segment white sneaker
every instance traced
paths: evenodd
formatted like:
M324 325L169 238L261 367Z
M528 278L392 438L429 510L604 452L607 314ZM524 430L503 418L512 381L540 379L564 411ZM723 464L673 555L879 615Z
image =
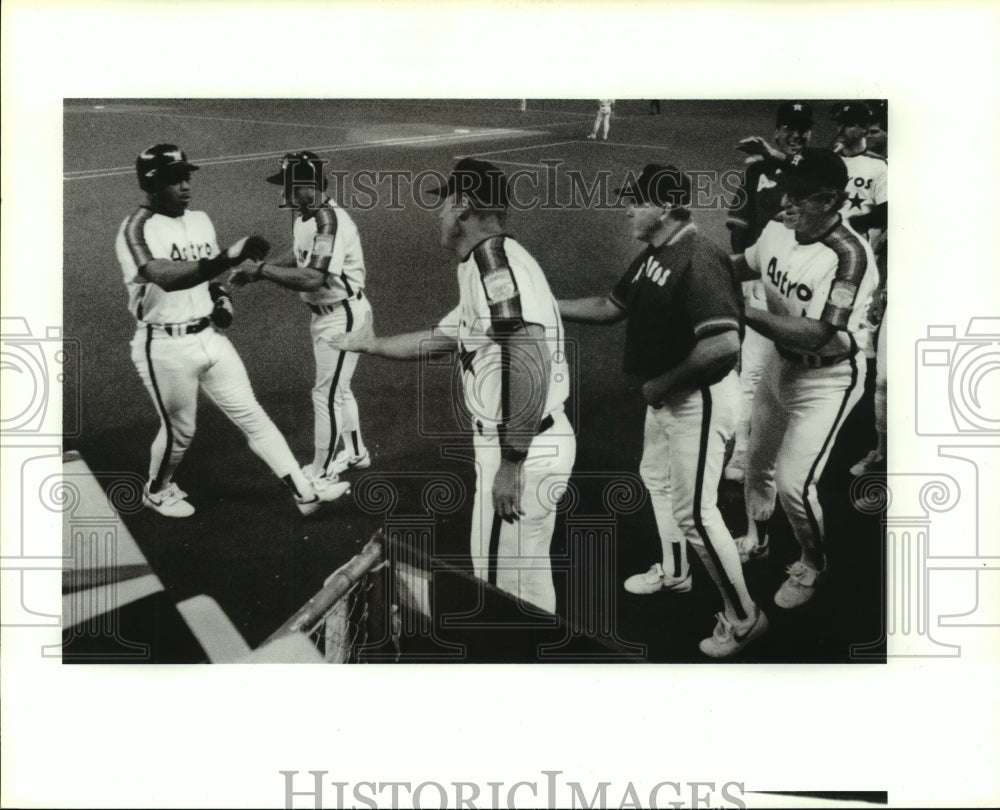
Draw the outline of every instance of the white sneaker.
M587 139L592 139L590 140L596 139L596 135L595 134L591 134L587 136Z
M371 466L371 459L368 449L364 448L360 454L356 455L350 453L346 448L337 454L328 469L328 474L338 475L352 469L364 469Z
M763 542L758 544L754 540L750 535L745 535L734 539L739 555L740 560L742 564L747 564L750 560L764 559L769 556L769 537L765 535Z
M886 467L885 462L885 457L876 449L869 452L866 457L853 465L850 469L850 475L857 477L870 472L885 472Z
M763 611L756 607L754 616L749 617L743 622L732 623L721 613L717 614L717 624L711 637L702 640L699 644L699 649L708 656L714 658L723 658L730 657L740 652L751 642L762 635L768 629L769 623Z
M791 609L801 606L810 600L815 595L815 585L824 572L819 571L800 561L798 561L787 567L788 577L776 593L774 597L775 604L786 609Z
M167 487L154 494L149 491L149 482L145 485L143 493L143 504L160 514L168 517L179 518L189 517L194 514L195 510L193 506L186 501L187 495L172 481Z
M736 450L733 454L729 462L726 466L723 472L723 477L725 480L739 483L743 482L745 478L745 451L741 450Z
M350 492L350 482L335 480L331 481L324 478L313 480L314 496L310 499L304 499L296 496L295 501L298 509L303 516L312 515L324 505L337 500Z
M664 590L679 592L687 592L691 590L692 582L690 570L685 576L679 577L667 576L660 563L655 563L647 572L631 576L624 582L624 588L629 592L635 594L649 594Z

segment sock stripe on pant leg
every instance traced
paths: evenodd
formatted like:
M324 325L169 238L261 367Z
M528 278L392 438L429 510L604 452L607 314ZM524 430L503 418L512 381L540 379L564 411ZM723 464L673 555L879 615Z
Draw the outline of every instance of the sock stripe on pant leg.
M491 528L488 550L488 583L495 586L497 585L497 574L500 534L502 526L502 519L499 514L494 513Z
M324 471L332 461L339 436L334 403L337 388L342 371L346 353L342 351L340 353L328 396L328 412L330 423L330 437L327 455L324 461L323 467ZM343 303L347 318L345 332L351 332L353 325L353 315L348 301L344 299Z
M171 457L173 441L173 431L170 419L157 383L151 356L151 345L153 337L152 326L147 324L147 334L145 348L145 353L147 361L147 367L154 393L155 400L166 430L166 442L163 456L152 484L158 491L162 484L162 480Z
M712 564L719 573L718 579L722 584L728 601L732 604L738 618L742 620L747 618L740 599L712 543L702 520L701 508L709 439L711 430L712 400L710 389L703 385L701 392L703 404L701 428L693 510L695 525Z
M810 468L805 481L802 492L802 499L812 532L816 542L816 548L822 550L823 542L818 519L810 503L809 492L818 476L817 471L830 450L833 441L846 415L847 406L852 394L858 384L859 372L856 360L857 345L852 335L851 338L850 356L851 380L846 389L836 416L818 454Z

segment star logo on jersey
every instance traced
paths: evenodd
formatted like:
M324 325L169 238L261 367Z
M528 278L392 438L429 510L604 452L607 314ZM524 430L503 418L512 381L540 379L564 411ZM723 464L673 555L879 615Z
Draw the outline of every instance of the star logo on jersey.
M864 200L856 192L854 196L849 198L848 201L850 204L850 210L857 209L861 211Z
M803 105L797 103L792 106L793 111L800 112L803 110Z

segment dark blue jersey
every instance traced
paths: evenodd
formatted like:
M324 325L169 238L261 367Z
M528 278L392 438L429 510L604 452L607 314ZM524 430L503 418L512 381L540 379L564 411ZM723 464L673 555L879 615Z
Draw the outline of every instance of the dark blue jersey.
M701 237L693 224L688 224L665 244L659 247L650 246L636 258L614 288L609 297L628 314L624 367L626 372L648 379L668 371L687 357L700 339L729 330L736 330L742 339L743 319L742 300L728 254ZM717 380L704 380L705 385Z

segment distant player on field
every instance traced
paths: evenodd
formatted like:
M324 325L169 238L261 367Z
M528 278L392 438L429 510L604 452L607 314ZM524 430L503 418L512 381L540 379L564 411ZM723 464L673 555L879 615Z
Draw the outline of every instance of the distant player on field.
M615 101L611 99L598 100L598 109L594 124L592 133L588 135L588 139L596 139L599 131L603 127L603 132L602 139L607 141L609 131L610 121Z

